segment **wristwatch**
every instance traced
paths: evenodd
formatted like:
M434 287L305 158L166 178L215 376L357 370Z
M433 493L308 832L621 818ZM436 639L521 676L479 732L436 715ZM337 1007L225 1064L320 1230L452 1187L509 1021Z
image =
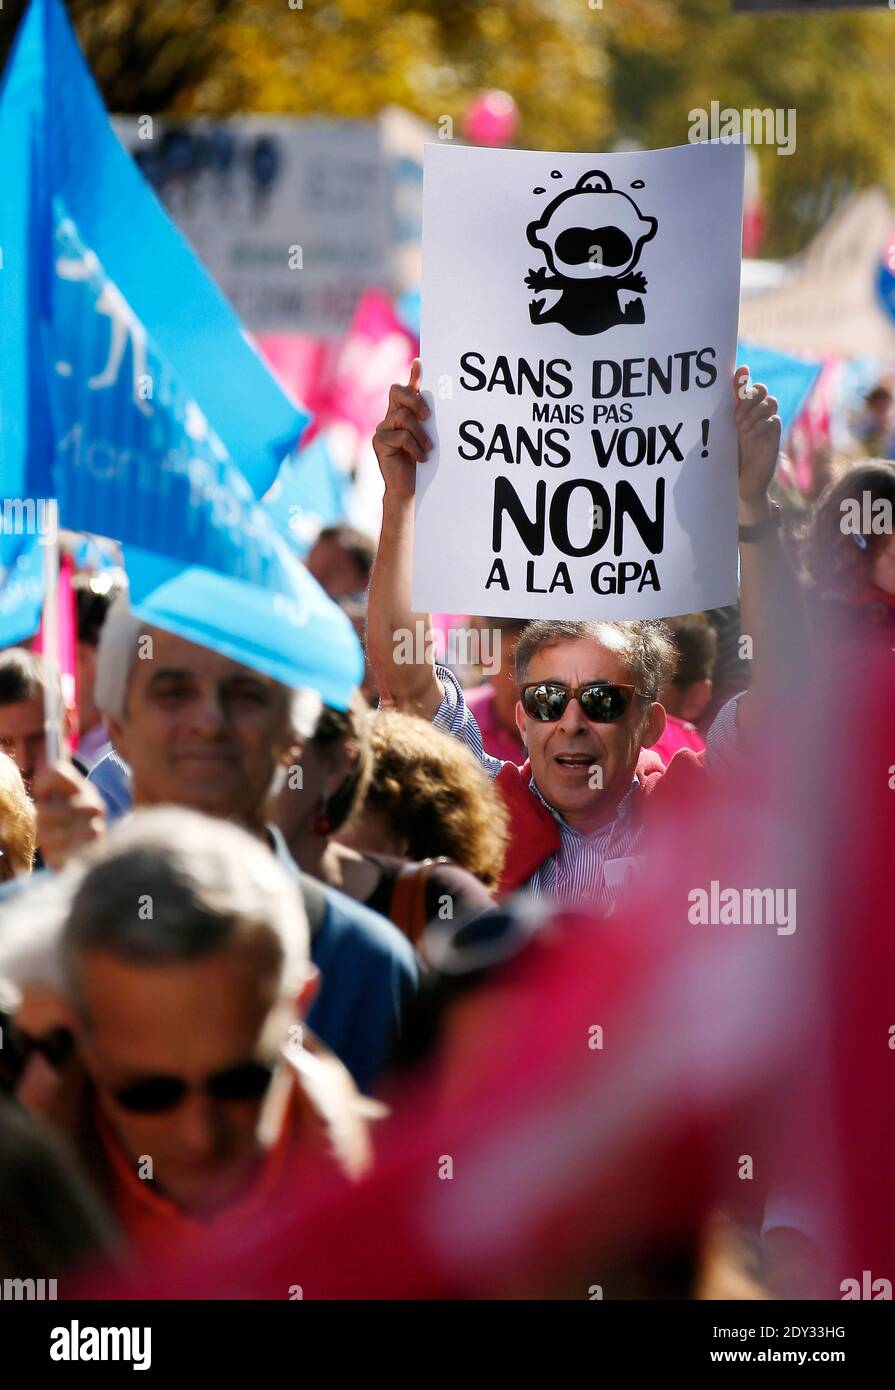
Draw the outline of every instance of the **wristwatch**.
M752 525L739 524L738 529L738 538L740 542L753 542L761 540L778 529L782 523L782 512L778 503L770 501L771 513L767 519Z

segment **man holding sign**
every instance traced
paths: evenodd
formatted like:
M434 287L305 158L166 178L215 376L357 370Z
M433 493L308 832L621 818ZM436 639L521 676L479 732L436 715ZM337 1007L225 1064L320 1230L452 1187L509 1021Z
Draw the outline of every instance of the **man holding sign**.
M767 501L782 436L776 401L742 369L735 373L744 158L743 145L700 144L665 150L597 155L426 146L421 344L430 390L420 395L421 366L415 362L408 386L394 386L374 444L385 483L381 539L369 595L369 654L385 697L453 732L480 756L509 803L513 833L502 886L567 897L594 896L606 907L638 861L646 797L657 806L702 775L703 754L681 753L669 770L649 751L666 724L658 694L674 673L670 634L654 620L735 601L737 474L743 629L753 644L753 689L721 711L709 741L709 766L781 708L802 647L798 591L777 536L778 514ZM532 619L516 648L517 724L529 756L522 768L484 756L479 731L452 672L435 664L433 641L410 665L398 634L413 631L426 609Z
M432 445L424 423L431 414L419 390L422 366L416 360L407 386L392 386L387 413L373 442L385 483L381 539L371 587L368 626L370 654L383 693L399 707L422 715L459 736L480 758L503 792L511 813L513 834L503 886L568 898L591 897L607 908L637 862L645 800L657 794L668 804L675 789L701 773L704 758L719 763L732 755L738 743L762 731L791 691L790 676L799 666L803 630L797 585L778 538L777 513L766 497L781 443L777 404L764 385L750 386L745 367L734 375L732 414L739 450L739 526L743 624L754 645L751 690L723 708L710 732L708 755L679 752L668 771L648 750L665 728L665 711L655 698L673 668L673 649L662 625L651 621L537 620L524 629L516 649L517 723L530 759L521 769L483 754L480 734L454 675L434 662L434 641L426 640L424 663L402 664L395 634L429 618L411 611L414 492L418 464L423 464Z

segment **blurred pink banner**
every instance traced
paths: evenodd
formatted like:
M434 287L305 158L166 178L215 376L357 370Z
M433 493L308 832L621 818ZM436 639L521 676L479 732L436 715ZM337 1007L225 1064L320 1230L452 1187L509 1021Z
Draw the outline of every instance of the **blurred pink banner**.
M306 406L314 417L300 440L304 448L321 429L328 397L328 383L338 349L338 342L296 333L273 333L259 336L257 341L260 351L280 383L297 400Z
M365 438L371 436L386 410L389 389L393 382L406 379L419 344L397 316L390 297L383 290L369 289L362 295L346 335L339 341L298 334L265 334L256 339L261 352L281 384L311 411L314 418L301 440L303 448L328 424L347 421Z
M71 555L65 554L60 556L57 595L58 650L54 655L58 660L64 700L70 721L70 732L67 740L70 747L76 749L79 742L77 711L77 635L74 594L72 588L73 560ZM31 644L33 651L44 653L44 627L43 621Z
M371 436L386 410L389 389L393 382L407 380L411 363L417 351L417 341L397 317L390 297L381 290L371 289L363 294L337 356L330 386L327 410L329 420L342 420L353 425L363 437Z

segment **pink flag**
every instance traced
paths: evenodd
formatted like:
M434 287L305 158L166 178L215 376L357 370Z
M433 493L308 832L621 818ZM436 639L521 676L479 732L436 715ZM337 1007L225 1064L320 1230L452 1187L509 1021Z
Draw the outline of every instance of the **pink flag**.
M353 425L363 437L370 437L385 413L389 388L395 381L405 381L418 346L416 340L397 317L390 297L381 290L369 289L362 295L336 360L328 394L327 412L329 420L343 420Z
M260 351L282 386L307 407L313 418L301 438L303 448L319 432L328 396L328 385L338 347L336 342L304 334L290 333L272 333L259 336L257 341Z
M60 555L57 591L58 650L55 655L59 665L63 697L69 720L69 734L67 742L71 748L77 748L79 741L77 710L78 706L77 675L77 635L74 593L72 588L73 560L71 555ZM33 651L44 652L44 620L31 644Z

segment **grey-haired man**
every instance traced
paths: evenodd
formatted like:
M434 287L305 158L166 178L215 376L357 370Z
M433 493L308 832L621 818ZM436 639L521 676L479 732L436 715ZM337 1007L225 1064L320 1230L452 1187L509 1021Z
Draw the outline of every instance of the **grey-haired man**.
M313 729L321 702L313 692L295 692L217 652L140 622L122 593L112 606L102 631L97 662L95 700L108 721L113 744L129 768L133 806L143 808L171 803L237 823L268 845L292 873L299 874L280 836L265 820L269 798L288 770L298 766L303 740ZM301 884L312 932L312 956L323 982L309 1018L310 1026L344 1062L362 1089L370 1085L382 1068L399 1029L403 1007L416 985L416 957L406 940L384 918L303 874ZM95 787L66 766L48 770L35 786L40 828L49 867L61 867L73 853L103 833L107 811Z
M694 754L678 754L666 778L664 764L648 751L664 730L665 714L657 694L673 673L673 648L660 624L645 622L534 622L522 631L516 650L517 725L529 757L522 769L483 754L480 731L450 670L435 665L428 615L412 613L410 603L415 479L432 445L424 424L429 410L420 392L421 363L415 360L407 386L392 385L388 410L373 439L385 486L381 535L371 583L368 619L368 651L380 686L399 708L418 713L461 738L480 757L509 804L512 828L503 885L563 899L585 899L607 908L641 856L644 800L661 787L664 800ZM739 447L739 514L743 627L755 644L750 692L721 711L709 739L708 764L732 757L741 739L769 727L770 717L791 699L795 673L804 670L804 629L797 585L777 535L778 518L767 498L782 437L776 402L762 385L749 386L747 368L734 375L732 409ZM424 660L411 665L399 659L396 633L417 630L418 622L425 631Z
M67 1135L110 1206L133 1253L170 1259L173 1243L203 1236L219 1216L249 1218L271 1202L290 1205L296 1162L334 1163L349 1177L358 1176L372 1157L364 1119L371 1113L342 1066L302 1026L319 979L309 957L309 930L297 882L255 837L233 824L171 806L135 813L64 870L19 899L0 938L0 983L18 995L9 1043L66 1030L76 1046L55 1061L65 1067L64 1105L47 1080L46 1048L21 1046L23 1062L15 1092L21 1104Z

